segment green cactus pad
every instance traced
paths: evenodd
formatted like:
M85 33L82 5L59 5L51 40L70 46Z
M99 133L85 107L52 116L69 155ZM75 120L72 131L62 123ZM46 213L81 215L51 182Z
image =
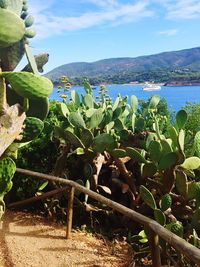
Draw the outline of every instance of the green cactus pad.
M21 17L23 20L28 16L28 12L26 11L25 11L21 13Z
M106 151L110 151L110 150L112 151L115 147L116 146L115 141L112 135L105 133L98 135L94 138L93 146L95 151L98 152L102 153L102 152L106 150Z
M103 112L102 108L100 108L96 110L95 111L91 117L90 121L89 122L89 128L92 129L97 128L102 121L103 119Z
M142 172L142 176L145 177L150 177L155 176L153 175L157 172L157 168L155 164L153 163L147 163L143 165Z
M67 130L64 133L64 137L66 142L70 144L75 148L80 148L78 147L85 148L84 145L80 139L73 133Z
M162 146L160 142L158 141L154 141L153 139L149 145L148 150L149 148L150 157L153 161L158 162L160 159L162 155Z
M85 147L88 147L86 148L90 147L93 142L94 137L93 134L89 129L85 128L86 129L82 129L81 133L81 137L80 138Z
M71 93L71 98L75 105L78 106L80 105L80 98L78 94L75 90L72 90Z
M193 147L196 155L199 157L200 157L200 131L198 131L195 136L194 141Z
M52 92L53 88L53 84L52 83L48 78L41 76L36 75L32 73L26 72L3 72L2 75L10 84L13 90L14 90L20 95L23 97L32 99L40 97L48 97L48 95Z
M23 39L18 42L8 47L0 48L0 52L1 64L2 71L13 71L19 63L23 56L25 51L24 48L25 40Z
M29 107L26 113L27 116L30 117L35 117L41 120L43 120L47 117L49 110L49 101L47 97L45 98L41 98L29 99Z
M143 201L150 207L155 210L157 208L155 200L152 194L145 186L141 185L140 188L140 195Z
M176 115L176 122L179 129L182 129L187 121L187 112L184 110L179 110Z
M173 151L170 143L169 140L165 139L163 139L160 141L162 148L162 153L166 154L172 152Z
M117 97L115 100L114 105L113 103L112 111L114 111L118 106L120 102L120 97Z
M200 182L196 182L192 181L194 182L189 182L188 185L188 199L193 199L197 197L198 197L198 196L200 193Z
M162 196L161 201L161 209L163 212L167 210L167 209L171 207L172 201L172 199L170 195L168 194L166 194Z
M75 112L71 112L69 116L69 120L72 125L78 128L86 128L86 126L84 121L82 117L79 113Z
M44 123L39 119L34 117L27 117L25 120L24 125L25 123L25 127L23 131L23 139L19 142L28 142L38 137L39 135L42 131L44 127Z
M132 95L131 98L130 102L131 106L131 108L132 112L136 112L137 110L138 104L138 100L136 96Z
M21 18L11 11L8 11L10 10L0 8L0 47L6 47L10 46L15 43L21 40L24 35L25 31L25 26L23 21Z
M200 166L200 158L196 157L192 157L188 158L184 161L182 165L180 165L182 168L190 170L194 170L199 168Z
M67 107L66 103L59 103L59 108L61 112L61 114L65 117L67 117L70 113L69 109Z
M150 100L148 108L149 110L153 110L157 108L157 106L160 101L160 96L158 95L154 95Z
M25 21L25 26L27 27L31 27L33 25L34 21L34 17L32 16L28 16Z
M154 217L157 222L162 225L165 225L166 223L166 217L164 213L159 209L155 209L154 212Z
M16 170L16 166L14 161L10 158L5 158L1 160L0 161L0 197L7 193L11 188L12 185L11 182L12 179Z
M175 165L177 161L177 154L175 152L171 152L166 154L161 158L161 159L159 163L158 168L160 170L166 170L174 166L175 166Z
M184 151L184 145L185 135L185 131L182 129L181 129L178 136L178 141L179 147L181 151Z
M135 129L139 132L144 130L145 126L145 119L141 117L139 118L135 121Z
M127 147L126 149L127 155L128 156L132 158L134 160L139 162L140 163L147 163L147 161L136 149L131 147Z
M180 194L184 197L187 197L188 193L187 175L184 172L178 171L176 173L176 188L179 194Z
M171 223L166 225L166 229L167 229L173 233L179 236L179 237L183 237L183 227L181 223L177 222L173 222Z
M92 95L90 94L86 94L84 98L84 102L86 106L86 107L90 108L94 108L94 99Z
M36 30L32 28L30 29L26 29L25 34L24 33L25 37L30 38L31 38L35 37L36 33Z
M126 150L122 149L114 149L111 153L111 155L115 157L120 158L126 157L127 153L126 154Z
M119 118L122 113L122 108L118 107L113 111L113 118L114 120L118 118Z
M172 138L172 143L174 147L177 147L178 145L178 135L177 131L175 127L172 126L168 128L168 130L171 140Z

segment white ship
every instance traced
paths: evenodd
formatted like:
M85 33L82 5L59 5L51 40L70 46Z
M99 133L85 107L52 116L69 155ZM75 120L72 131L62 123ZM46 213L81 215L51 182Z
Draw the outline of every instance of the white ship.
M153 83L145 83L143 89L143 91L150 91L161 90L161 86Z

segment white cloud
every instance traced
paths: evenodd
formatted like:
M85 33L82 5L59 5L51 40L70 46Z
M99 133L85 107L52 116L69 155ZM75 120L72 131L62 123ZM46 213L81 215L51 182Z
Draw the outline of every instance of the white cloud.
M172 19L188 19L199 18L200 16L200 1L198 0L168 0L164 1L160 0L155 0L158 2L166 8L167 16L167 18Z
M178 31L178 29L169 29L167 30L159 31L158 34L161 35L169 36L173 36L177 35Z
M115 7L119 5L119 2L116 0L85 0L87 1L83 0L83 2L88 2L93 4L97 6L109 8L109 7L113 8L111 7Z
M145 17L148 17L153 15L152 11L148 9L148 1L145 0L136 2L131 4L120 4L120 2L115 0L86 0L92 2L102 8L92 11L83 13L78 16L65 17L57 16L51 12L50 6L56 1L54 0L48 1L48 4L43 3L42 6L39 0L33 1L35 2L30 1L31 6L30 8L35 18L35 26L37 30L37 36L40 38L44 38L49 37L55 35L62 34L69 31L75 31L102 25L109 25L107 26L137 21Z

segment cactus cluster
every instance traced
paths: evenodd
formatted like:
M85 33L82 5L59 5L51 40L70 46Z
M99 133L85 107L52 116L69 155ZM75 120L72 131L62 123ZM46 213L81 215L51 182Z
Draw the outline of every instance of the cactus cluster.
M100 87L99 94L96 101L89 83L84 81L85 94L80 95L75 91L71 90L71 95L67 92L67 97L57 104L64 121L55 127L54 136L68 147L68 155L63 166L64 171L69 158L74 155L93 172L87 178L83 175L83 184L89 184L90 188L117 200L140 212L149 214L158 222L169 230L182 237L188 237L193 229L199 230L200 208L200 189L198 177L200 165L199 150L199 133L196 134L192 155L187 156L185 152L187 134L184 129L187 119L187 114L185 110L178 111L173 123L168 120L165 115L158 114L157 109L161 98L157 94L149 100L145 110L141 111L138 107L138 101L135 95L129 99L120 95L114 100L110 99L104 86ZM109 164L110 171L110 179L105 180L103 173ZM183 230L183 225L189 222L187 231ZM103 164L100 157L104 158Z
M14 174L15 164L10 157L16 156L16 151L13 151L13 148L17 149L21 143L30 141L38 136L43 129L44 125L42 120L47 116L49 103L48 102L48 96L51 92L53 88L51 81L44 77L38 75L38 70L42 72L42 67L48 60L48 53L34 57L28 45L28 38L35 37L35 30L31 27L34 21L33 17L28 14L28 4L26 0L0 0L0 122L1 126L0 133L0 183L1 214L5 207L3 200L4 195L11 189L12 185L11 180ZM15 72L14 70L21 60L25 53L27 57L28 63L24 70L20 72Z

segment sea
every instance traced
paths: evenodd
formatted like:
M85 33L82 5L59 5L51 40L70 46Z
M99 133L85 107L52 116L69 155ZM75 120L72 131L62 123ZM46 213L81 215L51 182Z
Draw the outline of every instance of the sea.
M126 84L118 85L112 84L114 85L106 85L106 89L110 97L114 100L119 94L122 96L129 96L129 100L132 95L134 95L139 99L146 100L150 97L154 95L160 95L161 98L165 98L167 102L169 110L173 111L177 111L187 104L187 102L196 103L200 103L200 86L176 86L178 87L170 86L161 86L161 90L153 91L142 91L143 85L138 85ZM60 93L57 93L57 88L54 88L54 90L50 97L53 100L57 100L61 101L62 99L59 97ZM79 86L75 86L70 89L72 90L76 90L80 95L85 93L83 87ZM98 96L99 86L95 86L93 92L94 96Z

